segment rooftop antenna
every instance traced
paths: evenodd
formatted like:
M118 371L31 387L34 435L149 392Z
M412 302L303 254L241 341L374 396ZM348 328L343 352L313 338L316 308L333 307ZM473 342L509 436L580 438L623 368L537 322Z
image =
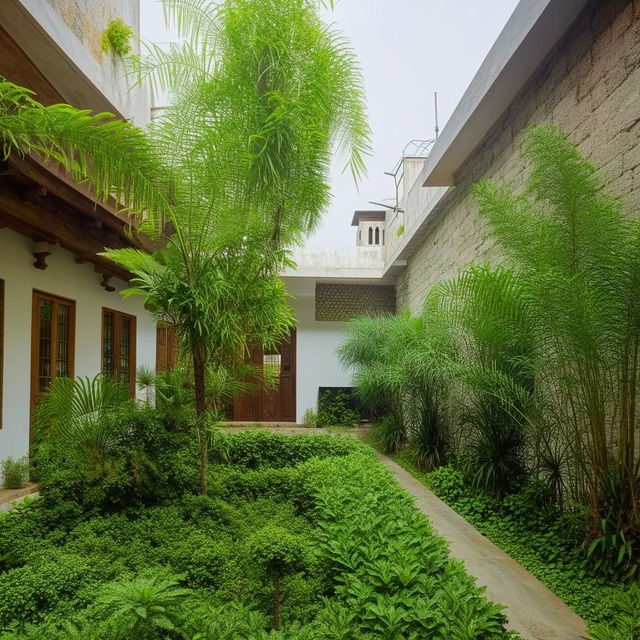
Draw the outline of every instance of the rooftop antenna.
M438 119L438 105L437 90L434 94L435 117L435 138L437 139L439 134Z

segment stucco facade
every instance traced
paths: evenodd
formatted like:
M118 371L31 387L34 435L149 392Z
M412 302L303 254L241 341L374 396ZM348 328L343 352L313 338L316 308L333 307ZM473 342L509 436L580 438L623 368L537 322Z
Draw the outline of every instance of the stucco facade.
M39 291L75 302L75 328L73 339L75 348L74 375L92 377L101 371L102 337L102 309L107 308L133 315L136 319L135 360L137 366L155 367L156 353L156 339L155 324L138 299L125 299L117 292L125 286L123 282L114 280L117 291L107 292L100 284L100 277L90 264L77 265L73 254L59 248L47 258L48 268L44 270L34 269L33 244L28 238L8 229L0 229L0 276L4 281L5 292L4 329L3 416L0 432L0 458L25 456L29 449L29 435L31 388L32 318L33 291Z
M470 261L479 262L499 260L498 252L487 235L487 227L478 216L471 186L480 179L490 179L520 188L527 176L518 152L524 129L530 125L551 123L567 133L583 154L599 167L611 193L624 199L627 215L638 215L637 201L640 188L640 4L627 0L590 0L575 21L489 132L481 144L454 175L455 187L450 188L431 215L430 224L396 281L397 307L419 311L425 296L435 282L455 275L458 269ZM438 188L417 184L412 188L427 193Z
M2 352L0 458L25 456L29 451L31 412L45 385L53 378L68 375L94 377L104 369L128 385L132 395L135 391L135 367L156 365L156 325L140 299L124 299L119 292L127 285L128 273L104 262L95 254L106 246L147 246L135 231L131 234L110 203L96 205L90 191L76 184L52 163L41 164L31 157L14 154L0 163L0 278L2 282ZM108 0L99 3L88 0L7 0L0 5L0 75L35 91L45 104L64 101L94 111L111 111L143 125L149 121L149 100L144 89L129 90L122 61L102 53L99 42L110 19L121 17L137 31L139 27L139 5L137 0Z

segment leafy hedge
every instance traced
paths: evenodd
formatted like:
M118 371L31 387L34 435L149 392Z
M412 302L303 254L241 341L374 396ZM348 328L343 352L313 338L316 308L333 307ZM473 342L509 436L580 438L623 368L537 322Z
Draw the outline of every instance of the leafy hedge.
M314 460L301 467L307 488L315 498L314 522L319 530L318 539L326 561L326 571L335 584L336 594L344 607L344 615L359 629L354 638L384 638L388 640L410 640L422 638L472 639L493 639L518 636L504 631L505 617L501 606L488 602L465 571L461 562L448 559L446 541L434 535L426 519L416 508L408 494L399 487L387 470L369 455L357 453L342 459Z
M355 438L337 435L329 437L323 434L298 434L291 436L262 429L253 429L245 431L226 433L213 444L212 451L213 456L223 457L228 464L245 469L256 469L264 467L280 468L294 466L315 457L345 456L356 451L367 451L367 447Z

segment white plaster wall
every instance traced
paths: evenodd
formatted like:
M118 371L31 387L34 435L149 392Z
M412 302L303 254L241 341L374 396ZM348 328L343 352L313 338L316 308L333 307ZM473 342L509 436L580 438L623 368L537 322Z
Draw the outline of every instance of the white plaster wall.
M296 382L296 421L300 423L306 409L317 409L318 388L322 386L351 386L351 373L342 368L337 359L336 350L346 335L346 322L316 322L315 317L315 300L313 296L304 296L293 300L291 304L296 313L298 321L297 331Z
M107 292L100 286L101 276L95 272L92 264L75 265L73 254L59 248L48 258L48 268L43 271L33 268L32 243L29 239L6 228L0 230L0 277L5 280L3 419L0 435L0 458L24 456L28 451L30 402L32 295L34 289L74 300L76 305L75 356L75 376L94 376L101 370L101 308L107 307L136 316L136 367L143 365L155 367L155 324L144 308L140 299L131 298L126 300L117 292ZM125 284L115 278L113 282L118 289L125 288Z

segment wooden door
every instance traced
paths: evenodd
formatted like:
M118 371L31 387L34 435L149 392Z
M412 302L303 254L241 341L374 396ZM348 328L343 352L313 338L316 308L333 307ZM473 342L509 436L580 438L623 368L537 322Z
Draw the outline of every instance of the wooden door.
M158 326L156 329L156 372L163 372L169 371L175 368L177 361L177 340L175 331L172 327L166 326Z
M278 378L278 386L274 389L260 389L236 399L234 403L233 419L237 421L276 422L296 422L296 332L294 327L291 333L289 339L283 342L278 349L264 353L257 351L252 354L252 362L256 365L262 365L265 370Z

